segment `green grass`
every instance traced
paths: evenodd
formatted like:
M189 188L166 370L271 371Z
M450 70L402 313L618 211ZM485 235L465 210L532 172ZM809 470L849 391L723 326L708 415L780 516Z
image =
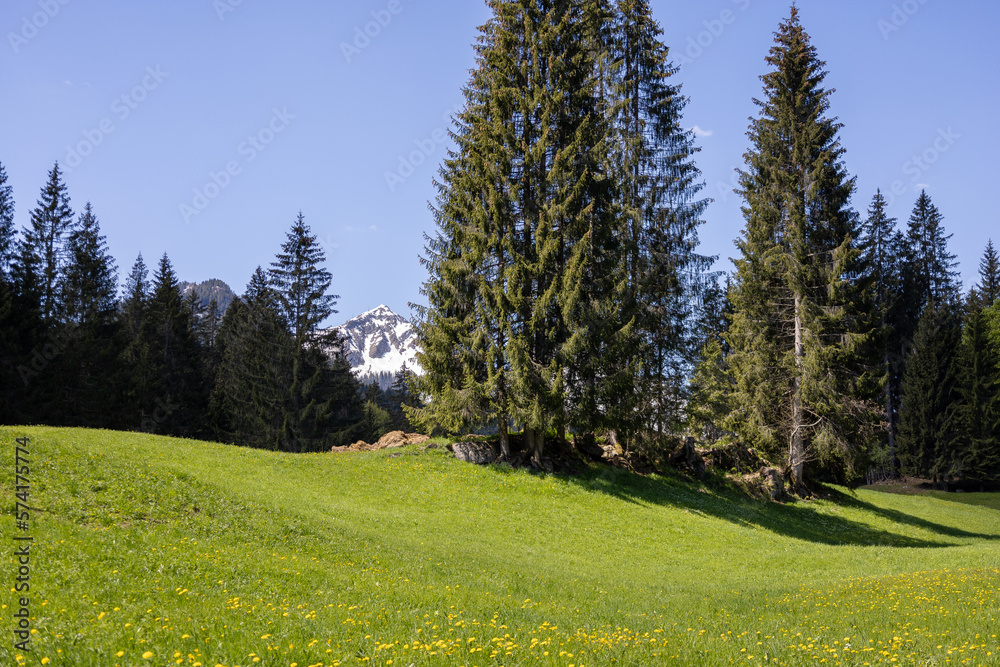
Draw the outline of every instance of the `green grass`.
M445 450L416 447L357 454L284 455L140 434L49 428L0 428L5 455L0 477L5 509L0 524L5 544L13 544L13 438L31 437L32 519L32 652L16 652L9 631L0 642L0 664L114 666L390 665L547 666L786 664L997 664L1000 567L1000 514L995 494L930 494L915 496L835 489L830 499L781 505L751 500L723 486L706 489L674 477L644 477L597 466L574 478L456 462ZM3 580L12 588L16 563L8 547ZM2 600L4 617L10 619L16 599L12 591Z

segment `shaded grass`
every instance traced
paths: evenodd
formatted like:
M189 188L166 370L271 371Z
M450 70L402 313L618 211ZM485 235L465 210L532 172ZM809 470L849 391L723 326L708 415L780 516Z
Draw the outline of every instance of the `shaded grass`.
M884 661L946 663L954 654L984 665L996 657L999 514L990 493L977 505L946 498L832 490L831 499L783 505L755 501L723 487L705 489L677 477L640 476L596 465L575 478L461 464L441 449L409 448L357 454L286 455L146 435L67 429L19 428L0 431L7 452L15 433L32 437L33 520L38 552L33 574L35 646L25 664L110 665L165 664L210 665L540 665L762 664L764 656L780 664L859 664ZM9 642L0 645L0 664L17 664ZM2 517L4 535L14 534L9 502ZM0 488L11 498L11 474L2 473Z

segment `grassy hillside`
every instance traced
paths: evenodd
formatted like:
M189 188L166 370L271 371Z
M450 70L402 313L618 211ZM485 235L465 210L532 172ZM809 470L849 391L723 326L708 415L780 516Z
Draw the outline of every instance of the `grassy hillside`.
M574 479L456 462L442 449L294 456L139 434L44 428L0 429L5 464L0 472L4 511L0 528L8 546L17 532L13 515L13 438L30 436L34 550L32 564L33 651L15 652L8 631L0 644L0 664L252 666L411 665L558 665L562 667L675 664L991 664L1000 657L1000 510L991 496L901 496L864 490L827 500L781 505L753 501L729 492L707 491L678 479L640 477L600 467ZM3 576L11 589L16 566L8 547ZM2 599L7 620L16 599L12 591Z

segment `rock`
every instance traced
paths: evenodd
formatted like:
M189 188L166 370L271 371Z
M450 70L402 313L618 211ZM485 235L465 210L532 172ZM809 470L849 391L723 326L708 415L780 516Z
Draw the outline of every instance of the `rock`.
M345 447L332 447L331 451L337 453L350 452L371 451L401 447L407 445L414 445L421 444L429 440L429 436L414 433L406 434L401 431L393 431L382 436L377 443L371 444L363 441L359 441Z
M398 447L408 444L406 434L402 431L392 431L382 436L378 441L374 447L378 449Z
M740 474L760 469L765 463L755 452L739 443L734 443L721 446L713 447L706 451L707 456L710 457L712 467L717 470L731 471Z
M683 442L675 451L669 455L668 462L674 467L687 470L699 480L704 478L706 470L705 461L695 448L695 439L691 437L687 437Z
M579 452L594 459L600 460L604 458L605 454L605 449L598 445L593 434L586 434L579 437L574 437L574 446Z
M771 499L775 501L779 501L784 500L787 496L787 492L785 486L785 479L784 475L779 469L766 467L761 469L760 474Z
M459 442L453 444L453 450L456 458L463 461L479 465L485 465L495 462L499 456L499 446L490 442Z

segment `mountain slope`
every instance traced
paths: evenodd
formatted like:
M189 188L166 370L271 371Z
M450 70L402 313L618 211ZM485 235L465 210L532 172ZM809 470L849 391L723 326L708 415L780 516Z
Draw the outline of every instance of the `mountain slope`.
M226 282L218 279L211 279L200 283L182 282L179 283L179 288L182 294L186 297L190 291L194 291L199 301L203 307L207 307L212 299L215 299L219 309L220 314L224 313L232 302L236 295Z
M346 337L345 354L348 362L360 381L368 384L377 383L385 390L391 385L395 374L405 365L410 370L420 374L421 370L416 358L417 347L415 331L409 322L383 304L354 318L337 328L342 336Z

